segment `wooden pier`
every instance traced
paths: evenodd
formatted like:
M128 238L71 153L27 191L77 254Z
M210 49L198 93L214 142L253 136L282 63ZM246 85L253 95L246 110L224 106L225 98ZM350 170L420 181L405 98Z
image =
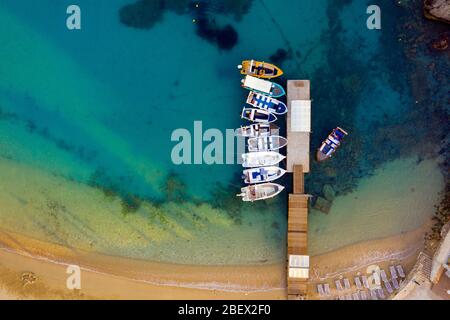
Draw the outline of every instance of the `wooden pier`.
M299 300L306 299L308 295L309 265L308 245L308 202L309 196L305 194L304 183L304 173L310 172L310 144L311 112L310 89L310 81L306 80L289 80L287 87L287 96L289 111L287 117L287 138L289 142L287 148L287 171L293 173L293 193L289 195L288 212L287 256L287 292L289 300Z
M303 183L303 165L294 165L294 190L301 191L300 193L289 194L288 213L288 226L287 245L288 263L287 278L288 300L294 300L305 299L307 296L307 284L309 277L309 260L307 242L308 244L308 202L309 196L303 193L303 184L301 187L298 183Z

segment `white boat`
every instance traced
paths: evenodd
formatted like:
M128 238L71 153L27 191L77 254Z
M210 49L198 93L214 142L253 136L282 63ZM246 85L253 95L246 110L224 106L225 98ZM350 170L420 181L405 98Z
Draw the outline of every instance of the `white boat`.
M276 83L261 79L248 75L241 81L243 87L249 90L255 91L275 98L283 96L286 94L284 88L280 85Z
M241 119L246 119L253 122L258 123L271 123L276 121L277 117L273 114L268 111L260 109L250 108L243 108L241 115Z
M272 183L263 183L265 184L252 185L247 187L241 188L241 194L236 195L242 197L242 200L246 202L252 202L256 201L269 199L274 197L281 193L285 187L278 184Z
M254 152L243 154L242 157L243 161L242 166L246 168L260 167L265 166L272 166L276 165L286 158L286 157L277 152L269 151L264 152Z
M280 149L286 146L288 142L286 138L279 136L266 136L262 137L250 138L248 141L248 148L250 152L263 151L275 151Z
M240 128L236 130L236 135L251 138L256 137L269 136L278 132L279 128L279 127L274 124L266 124L262 123L260 124L254 124L247 126L243 126Z
M248 184L265 183L274 181L282 177L287 171L277 166L270 166L268 167L263 167L248 169L243 171L244 182Z

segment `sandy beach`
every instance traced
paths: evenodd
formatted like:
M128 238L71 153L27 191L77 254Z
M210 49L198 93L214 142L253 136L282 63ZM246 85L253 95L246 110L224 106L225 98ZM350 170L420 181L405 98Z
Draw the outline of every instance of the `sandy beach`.
M279 264L252 266L196 266L159 263L94 254L80 251L75 252L60 246L46 243L8 232L1 232L0 269L0 284L7 297L27 298L31 297L47 299L73 298L80 299L219 299L283 299L285 294L284 283L284 266ZM66 270L69 263L81 266L82 286L80 292L72 292L66 288ZM37 277L36 283L25 285L20 277L23 272L33 272Z
M42 242L11 233L1 232L0 241L2 248L0 252L0 299L185 299L286 299L284 264L245 266L199 266L166 264L107 256L78 251L76 253L63 247ZM325 282L342 275L348 275L364 272L367 266L375 264L384 267L394 262L402 264L406 271L410 270L419 251L422 247L424 228L397 236L355 244L326 254L312 257L311 262L311 298L315 298L313 289L316 282ZM66 287L67 276L66 271L68 264L78 264L81 268L81 290L70 291ZM32 284L25 284L20 277L24 272L33 272L38 279Z

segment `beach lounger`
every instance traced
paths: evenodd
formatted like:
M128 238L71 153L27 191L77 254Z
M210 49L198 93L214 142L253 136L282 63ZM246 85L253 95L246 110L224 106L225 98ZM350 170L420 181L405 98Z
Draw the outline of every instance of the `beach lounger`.
M396 268L398 273L401 278L405 278L406 277L403 269L401 265L397 265Z
M392 279L396 278L394 279L398 278L396 270L394 266L390 266L390 271Z
M324 296L324 292L322 284L317 284L317 290L320 296Z
M327 296L331 295L331 292L330 287L328 283L325 283L324 286L324 291Z
M392 286L391 286L389 281L385 281L387 282L384 282L386 288L389 293L390 294L394 293L393 292Z
M345 300L353 300L352 297L352 295L351 294L347 294L345 297Z
M374 290L370 290L370 295L372 300L378 300L378 299L375 289Z
M341 280L336 280L335 283L336 287L338 291L342 291L343 289L342 285L340 281Z
M397 278L392 278L392 282L395 289L398 290L400 288Z
M360 300L360 297L358 293L356 292L357 293L353 293L352 296L353 300Z
M359 277L355 277L354 279L356 287L358 288L356 289L362 290L362 284Z
M380 274L381 278L383 281L384 282L388 282L389 280L387 278L386 272L382 269L381 268Z
M368 295L367 297L366 291L361 291L359 292L360 298L360 300L368 300Z
M364 286L365 288L370 289L370 287L366 276L362 276L361 278Z
M384 293L384 290L382 289L377 289L377 292L380 299L385 299L386 297Z
M351 288L350 282L349 279L345 278L344 280L343 278L345 288L346 290L350 290Z

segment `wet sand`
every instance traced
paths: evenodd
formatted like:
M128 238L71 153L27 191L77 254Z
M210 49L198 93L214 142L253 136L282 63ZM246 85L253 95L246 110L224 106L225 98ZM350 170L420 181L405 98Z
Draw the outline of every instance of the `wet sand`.
M75 298L80 299L267 299L283 299L285 295L284 282L284 265L280 264L249 266L196 266L159 263L108 256L79 251L74 251L57 245L45 243L8 232L1 232L0 243L3 248L0 252L0 283L4 290L21 298L33 297L47 299ZM66 289L66 270L69 263L81 266L81 291L74 292ZM38 278L35 283L24 286L20 276L24 272L33 272Z

